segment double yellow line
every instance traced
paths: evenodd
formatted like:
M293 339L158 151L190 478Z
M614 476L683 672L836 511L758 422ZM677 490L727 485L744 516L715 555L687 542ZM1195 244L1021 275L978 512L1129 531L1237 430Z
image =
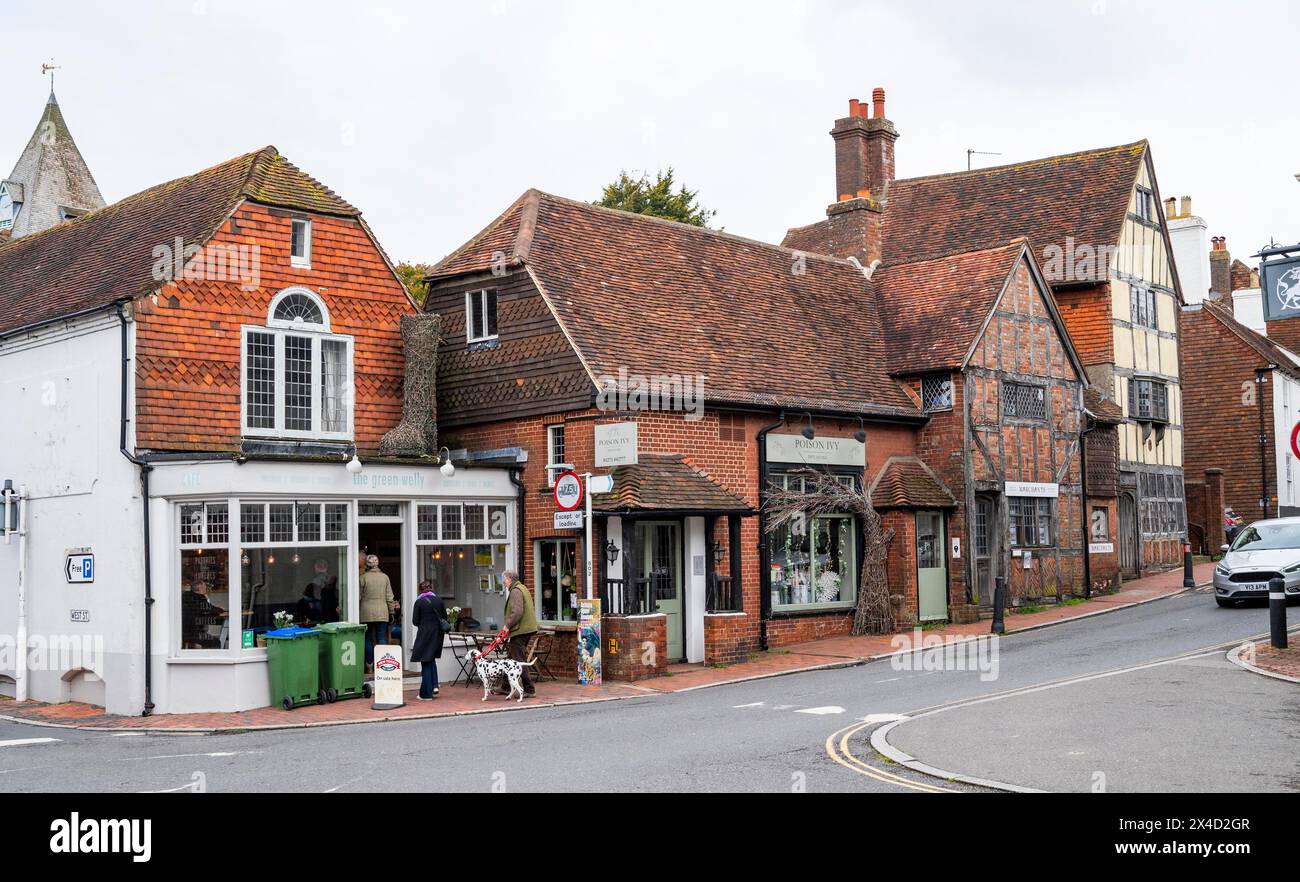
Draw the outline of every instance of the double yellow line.
M851 747L851 740L862 731L876 724L872 722L860 722L830 735L825 744L827 754L837 763L855 772L883 783L919 792L934 793L952 793L961 791L927 783L919 783L872 766L853 754Z

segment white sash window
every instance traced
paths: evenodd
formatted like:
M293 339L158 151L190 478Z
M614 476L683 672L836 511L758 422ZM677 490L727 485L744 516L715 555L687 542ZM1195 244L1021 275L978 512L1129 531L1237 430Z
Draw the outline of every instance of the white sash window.
M353 439L353 337L330 333L329 314L321 298L304 288L289 288L272 299L266 327L244 326L241 335L242 400L242 434L247 437L340 440Z

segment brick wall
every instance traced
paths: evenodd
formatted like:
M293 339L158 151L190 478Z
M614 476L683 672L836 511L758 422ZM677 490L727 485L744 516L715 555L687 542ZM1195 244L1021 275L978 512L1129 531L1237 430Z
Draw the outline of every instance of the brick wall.
M663 675L668 667L666 616L661 615L627 617L602 617L602 663L603 679L615 681L632 682Z
M731 613L707 614L704 621L705 641L705 663L709 665L731 665L747 662L750 651L757 648L752 635L746 615Z
M299 284L319 295L329 310L332 333L354 336L355 414L356 443L362 454L376 450L383 435L401 420L404 364L399 317L415 310L378 248L358 221L313 216L311 269L292 267L289 254L291 217L286 213L245 202L215 236L212 243L229 248L256 246L260 251L260 286L252 292L241 290L238 279L182 280L167 284L159 294L142 302L136 332L137 447L155 450L238 451L241 439L241 325L266 326L271 299L285 288Z
M1108 283L1084 288L1055 291L1055 298L1068 332L1082 363L1086 366L1114 363L1114 348L1111 291ZM1110 398L1109 389L1104 389L1103 394Z
M1260 517L1261 480L1259 435L1261 406L1265 415L1265 433L1273 436L1272 383L1257 386L1255 370L1266 366L1261 355L1203 310L1188 310L1181 314L1183 343L1180 358L1183 377L1184 473L1193 478L1204 474L1207 469L1222 469L1223 507L1230 506L1247 521ZM1271 455L1264 459L1269 499L1277 495L1275 461Z
M566 458L579 472L594 470L594 426L599 422L620 422L621 416L611 419L593 409L445 430L443 440L446 445L477 450L523 447L529 455L521 478L527 490L525 509L527 539L520 551L520 576L531 583L534 571L534 541L545 537L577 539L579 561L583 558L582 533L554 531L552 517L556 505L546 484L546 426L565 423ZM730 414L724 427L718 411L708 411L698 422L676 413L640 413L636 418L640 453L682 454L690 464L755 507L758 503L758 453L756 436L760 429L774 422L774 414ZM775 648L827 636L837 636L851 632L851 613L778 615L768 622L768 645ZM760 643L759 518L744 518L741 537L744 628L747 645L757 647ZM916 454L916 432L905 425L867 424L867 486L890 456ZM850 437L860 428L857 420L814 420L819 437ZM720 519L714 536L727 549L726 520ZM803 425L794 417L780 432L797 433ZM724 576L729 570L729 557L717 568Z

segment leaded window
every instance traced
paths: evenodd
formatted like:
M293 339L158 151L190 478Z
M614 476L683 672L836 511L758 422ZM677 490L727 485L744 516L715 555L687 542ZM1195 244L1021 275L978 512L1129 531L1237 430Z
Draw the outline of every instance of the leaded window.
M953 410L953 386L951 374L929 375L922 378L922 411L928 414Z
M1003 411L1005 416L1024 419L1045 420L1047 415L1046 400L1046 388L1038 385L1008 382L1003 384Z

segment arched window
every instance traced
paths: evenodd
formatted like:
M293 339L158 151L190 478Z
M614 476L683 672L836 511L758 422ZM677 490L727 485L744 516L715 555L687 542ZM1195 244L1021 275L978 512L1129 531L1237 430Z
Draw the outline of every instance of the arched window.
M266 327L246 326L242 329L242 430L245 437L351 440L353 431L353 338L330 333L330 315L322 298L305 287L292 287L278 293L269 304Z
M320 330L329 331L328 311L323 302L317 295L305 288L293 287L281 292L272 300L268 316L268 326Z

